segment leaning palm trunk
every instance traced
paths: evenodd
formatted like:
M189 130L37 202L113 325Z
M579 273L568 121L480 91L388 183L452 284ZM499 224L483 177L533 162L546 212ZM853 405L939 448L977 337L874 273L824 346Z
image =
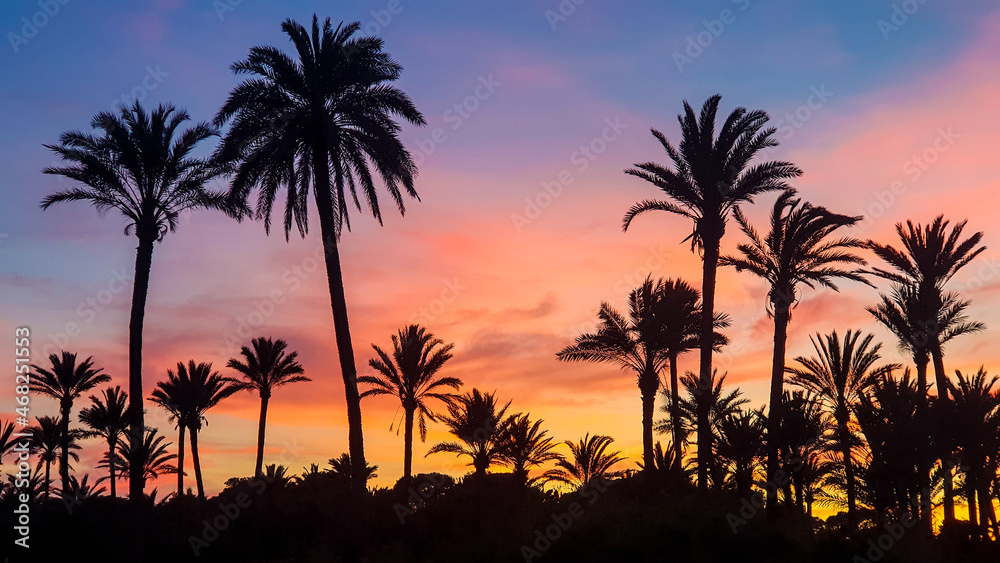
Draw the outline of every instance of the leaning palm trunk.
M266 393L260 393L261 401L258 432L258 440L254 476L262 476L263 458L265 439L266 419L270 394Z
M715 312L714 308L717 267L719 258L719 237L706 237L703 232L704 251L703 260L702 311L700 341L700 373L698 391L702 394L712 393L712 362ZM698 442L698 489L707 490L708 484L708 472L712 457L712 434L709 421L709 400L699 401L697 438Z
M352 466L352 475L360 476L365 474L366 466L364 454L360 399L357 383L357 373L349 328L347 308L337 240L338 231L333 219L339 215L335 211L330 192L330 173L327 158L328 152L322 142L317 144L320 148L314 150L315 197L319 213L333 317L335 326L335 334L345 391L349 429L349 450ZM360 495L366 488L366 481L362 478L352 480L351 485L353 492Z
M681 414L679 400L677 354L675 353L669 357L670 367L670 390L671 394L670 403L670 414L674 454L673 465L673 469L680 470L682 466L681 463L683 455L681 423Z
M789 305L784 298L774 305L774 339L771 381L769 403L770 407L768 419L767 440L767 482L771 484L767 489L768 493L767 504L772 507L777 505L777 487L772 486L777 482L776 478L779 462L779 437L783 412L783 390L787 328L789 320Z
M190 429L191 449L192 457L199 499L205 499L205 495L201 469L200 464L200 459L198 447L198 432L196 428L192 427Z

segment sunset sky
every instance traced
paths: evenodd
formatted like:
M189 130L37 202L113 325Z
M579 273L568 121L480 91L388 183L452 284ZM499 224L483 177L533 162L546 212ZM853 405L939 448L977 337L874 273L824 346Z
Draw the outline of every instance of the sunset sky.
M73 183L39 173L57 161L41 144L56 142L63 131L87 128L92 116L136 95L146 107L168 101L187 109L195 120L210 120L238 79L228 69L255 44L292 49L278 26L288 16L304 24L312 15L362 23L362 30L385 38L386 50L405 67L399 83L427 118L427 128L404 128L403 139L419 163L418 201L407 201L407 215L387 214L383 225L356 211L340 245L358 374L368 374L372 343L389 347L391 333L416 321L455 346L455 357L441 372L512 401L512 410L532 413L560 441L592 433L611 434L633 469L641 454L639 395L634 376L607 365L559 363L554 355L578 334L593 329L601 300L623 307L627 292L647 275L684 278L700 288L700 260L682 241L692 226L679 216L649 213L622 233L621 218L632 203L660 192L622 171L635 162L668 160L648 130L654 126L676 142L683 99L698 107L710 94L721 93L721 114L740 106L770 112L781 146L767 156L792 161L805 171L794 184L805 199L840 212L867 216L856 234L892 242L894 222L909 219L926 223L939 213L984 232L987 249L950 286L974 301L969 313L990 329L955 342L947 349L947 370L1000 369L1000 353L988 345L1000 329L1000 233L995 225L1000 179L996 150L1000 121L1000 10L993 1L943 2L853 1L820 6L788 1L641 2L551 1L474 3L382 0L367 2L266 2L259 0L64 1L50 18L35 0L8 0L0 9L7 44L0 58L2 191L0 210L0 335L31 327L33 362L61 348L94 357L119 386L127 387L127 330L136 240L123 235L124 219L73 202L41 212L40 199ZM191 213L155 248L144 338L144 383L147 393L179 360L211 361L221 373L248 333L286 339L314 381L277 390L269 408L266 463L283 463L295 473L347 451L346 414L324 269L318 266L318 221L306 239L265 233L261 222L237 223L217 212ZM731 344L715 361L758 407L766 401L773 324L764 311L766 286L757 279L725 269L719 274L717 308L732 315ZM227 478L252 474L259 401L245 392L211 410L200 442L207 492L218 493ZM808 291L791 317L787 356L812 355L809 334L858 328L877 333L889 360L899 359L894 340L863 311L878 295L872 288L847 284L841 293ZM362 402L367 458L379 467L377 485L392 485L402 472L403 438L388 430L398 412L393 398L379 397ZM430 444L448 438L441 425L431 425L427 444L415 444L414 472L465 473L464 461L446 453L423 457ZM12 377L0 389L0 418L10 420L14 407ZM176 442L174 426L150 403L147 417ZM79 468L91 468L103 449L97 440L87 442ZM748 212L762 222L775 196L769 195ZM54 401L37 397L32 414L55 414ZM730 251L743 236L732 223L723 244ZM12 344L0 347L0 362L13 366ZM698 369L694 354L682 358L682 370ZM24 29L33 17L46 25Z

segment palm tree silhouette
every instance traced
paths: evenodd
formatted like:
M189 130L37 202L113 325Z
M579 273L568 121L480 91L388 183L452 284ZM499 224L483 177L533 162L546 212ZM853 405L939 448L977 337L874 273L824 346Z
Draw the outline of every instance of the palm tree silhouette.
M617 476L618 472L612 471L612 467L617 463L625 459L619 451L608 451L608 447L615 441L612 437L604 435L596 435L592 436L588 433L577 443L568 440L564 442L570 449L570 459L562 459L557 462L557 468L548 471L543 475L543 479L567 484L575 488L580 488L598 479L605 479Z
M701 471L700 463L710 464L705 470L717 490L723 487L724 473L715 455L717 442L721 431L721 424L726 418L738 414L742 406L750 401L743 397L739 387L725 393L723 389L726 374L719 376L717 370L713 370L706 393L699 375L689 371L682 376L681 383L686 395L680 402L683 424L685 428L693 429L699 437L696 464L700 475ZM706 420L699 416L701 412L709 413ZM704 446L710 450L707 454L703 455L701 450ZM701 426L703 419L708 426L703 432Z
M760 459L764 454L764 446L766 439L766 419L762 411L747 410L725 416L719 423L719 438L716 448L716 453L719 458L727 463L735 490L741 495L750 495L754 481L754 477Z
M795 192L790 190L780 195L773 206L770 218L770 230L763 239L738 209L733 214L748 240L737 247L739 255L721 257L719 264L725 266L734 266L738 272L745 270L769 283L767 314L774 318L774 336L768 422L770 435L777 435L781 421L787 331L791 310L797 304L800 285L812 289L818 286L840 291L835 282L838 278L870 284L855 270L847 270L842 266L865 265L865 261L850 250L864 247L864 241L848 237L829 240L840 228L853 226L863 218L836 214L795 197ZM767 455L767 480L774 483L779 464L778 441L769 440ZM777 498L777 487L768 487L768 502L773 505Z
M898 364L875 365L880 359L881 343L874 343L874 336L870 334L864 336L858 331L848 330L842 342L836 331L826 335L819 334L810 338L817 356L809 358L795 357L798 367L787 367L785 372L792 374L791 383L815 394L833 414L837 424L834 440L838 446L842 461L847 499L849 525L857 525L855 471L851 450L855 439L850 428L852 411L862 393L884 376L899 368Z
M269 233L271 212L278 188L287 188L284 222L286 240L294 224L303 238L307 231L307 201L311 181L319 216L336 338L347 402L350 455L359 475L365 468L360 402L338 246L343 226L350 228L348 197L362 210L356 190L360 188L372 214L382 224L381 213L372 168L382 180L401 214L405 210L400 186L412 197L418 198L412 182L417 167L399 139L398 117L418 126L426 123L408 96L391 84L400 77L402 67L382 50L383 40L373 37L353 38L360 26L357 22L332 28L328 18L321 29L314 14L311 33L290 18L281 25L295 46L297 61L272 46L253 46L247 59L231 65L234 73L255 75L235 88L215 118L216 125L232 120L231 127L218 148L216 158L234 172L229 196L236 201L246 201L252 188L259 187L256 210ZM363 484L358 483L355 493L363 492Z
M953 430L965 472L965 493L970 523L979 527L979 535L983 538L989 538L988 525L992 517L995 522L992 505L991 485L996 479L997 458L1000 453L1000 390L997 386L1000 377L988 375L981 367L978 372L967 377L956 370L957 383L952 386L953 398ZM977 513L977 495L979 500Z
M783 399L782 420L777 434L768 433L768 439L777 442L779 450L784 458L784 465L795 487L795 503L803 513L812 516L807 505L812 503L808 498L814 482L820 477L815 470L825 447L824 433L828 426L821 404L813 394L800 391L790 392L785 390Z
M453 344L446 344L420 325L408 325L392 337L393 350L392 357L375 344L371 345L378 357L369 361L369 366L381 375L362 376L358 378L359 383L369 384L373 387L360 394L361 398L380 395L397 395L404 412L404 479L411 476L414 413L418 414L418 425L421 441L426 441L426 420L435 421L437 416L428 405L430 399L436 399L450 406L459 396L446 391L446 387L458 390L463 382L455 377L436 377L437 373L452 356Z
M110 376L103 373L103 368L94 368L91 356L77 365L77 355L63 350L61 355L51 354L48 358L52 367L48 369L32 364L35 373L30 382L30 390L53 398L59 402L62 440L60 464L61 489L66 490L69 486L69 466L68 462L70 433L69 426L73 404L81 395L103 383L110 381Z
M13 422L8 422L0 421L0 465L7 452L11 450L16 446L15 442L11 440L15 427Z
M169 448L172 444L168 442L164 443L165 437L159 434L157 428L147 428L142 445L139 449L132 449L130 444L119 443L118 448L113 460L109 459L102 462L100 467L110 467L111 463L120 468L121 476L130 475L134 467L138 467L145 479L153 480L162 475L177 473L180 469L169 462L178 458L177 454L169 453Z
M649 468L654 467L653 452L653 416L656 394L660 387L660 373L668 362L675 359L689 343L685 339L691 316L675 318L674 314L685 313L684 306L697 307L697 293L692 294L689 286L676 280L653 280L647 277L641 285L630 292L628 300L628 318L605 301L598 310L599 323L596 332L583 334L576 338L576 342L557 353L557 359L564 361L585 361L617 364L622 370L635 372L642 402L643 466ZM724 316L718 316L712 326L726 327L729 323ZM718 347L725 343L725 338L713 332L714 341ZM701 314L691 311L690 315Z
M116 491L116 469L114 465L114 454L122 436L128 430L127 407L127 394L117 386L113 388L106 388L100 397L90 395L91 406L82 410L79 414L79 420L90 429L89 434L103 438L108 445L107 459L110 465L109 469L110 493L113 498L117 498Z
M353 467L349 453L345 452L338 457L329 459L327 463L331 466L330 473L344 479L349 483L353 482ZM372 479L377 477L378 466L366 463L363 482L365 484Z
M739 205L752 203L755 197L763 193L789 189L785 180L800 175L802 171L790 163L779 161L750 164L760 151L778 144L773 137L775 128L763 129L769 118L766 112L739 107L729 115L716 138L714 132L720 96L714 95L706 100L698 116L685 100L684 115L677 116L683 136L676 149L662 133L653 128L652 133L662 146L672 162L670 167L651 162L640 163L624 172L648 181L664 193L669 200L644 200L631 207L622 220L625 231L635 217L648 211L661 210L687 217L693 221L693 229L687 240L692 242L692 250L701 249L703 266L702 288L703 313L700 337L700 380L703 388L708 389L712 375L713 334L715 314L715 288L720 246L730 212ZM707 488L708 457L704 457L699 464L698 479L700 488ZM699 428L707 432L708 412L701 412ZM710 456L710 448L699 447L699 455ZM699 442L710 439L707 434L698 434Z
M224 399L239 391L243 386L233 378L220 376L218 372L212 372L212 363L196 363L191 359L186 367L183 362L178 362L176 375L171 369L167 373L167 380L159 382L153 392L150 400L165 409L176 422L179 429L178 456L178 497L183 493L183 446L185 429L189 432L194 469L199 497L205 499L198 447L198 434L205 420L205 413Z
M225 196L207 191L204 186L215 174L206 161L190 156L197 144L217 133L208 123L201 123L182 131L177 130L190 116L172 105L162 105L148 114L137 100L133 106L120 108L119 115L102 111L91 120L91 127L103 131L99 137L76 131L63 133L59 145L44 145L70 165L43 169L43 173L64 176L85 186L50 194L41 203L43 209L62 201L88 201L100 212L116 209L128 220L125 234L134 233L138 240L129 331L129 395L142 398L142 332L154 243L176 229L178 217L183 211L201 207L219 208L237 218L241 217L241 210L228 204ZM142 402L138 399L130 404L130 443L133 448L142 446L144 425ZM130 498L136 510L143 495L144 483L141 471L137 469L129 478Z
M459 439L459 442L441 442L431 447L425 457L435 453L452 453L459 456L468 456L476 477L484 476L491 465L502 460L501 440L505 432L505 415L510 403L500 407L494 392L482 393L475 388L446 405L450 414L437 417L448 427L450 433Z
M961 235L968 221L962 221L948 231L949 222L939 215L928 226L909 222L896 224L896 231L903 246L902 250L874 241L868 241L868 246L892 269L873 268L870 273L899 284L912 286L913 298L919 302L918 308L922 312L921 319L925 324L917 334L929 341L929 350L934 366L936 385L941 407L946 409L949 396L949 384L943 361L942 326L937 322L947 315L944 311L949 298L944 291L944 286L957 272L986 249L980 245L984 233L977 232L963 240ZM944 470L944 520L947 525L955 522L950 455L942 460ZM981 324L969 326L963 333L975 332L985 327Z
M75 441L82 436L78 430L69 430L68 439L64 440L63 424L61 420L50 416L36 417L37 426L32 426L27 429L31 449L38 457L37 467L44 467L44 491L46 498L50 498L51 482L51 464L61 457L61 452L65 451L67 460L71 458L79 461L78 455L73 451L82 449Z
M241 390L256 390L261 401L258 431L258 440L254 476L260 476L262 470L267 410L269 401L274 388L291 383L311 381L308 377L299 374L305 373L297 358L297 352L292 352L286 355L287 342L280 339L274 341L270 338L259 337L252 340L253 350L243 345L240 352L245 362L231 357L226 366L237 371L243 376Z
M528 414L518 413L510 416L504 425L504 431L500 439L500 460L511 468L514 476L521 484L530 484L538 479L528 480L528 468L537 467L548 462L563 460L562 456L556 452L552 451L556 446L552 438L547 436L547 431L541 428L542 420L530 421Z

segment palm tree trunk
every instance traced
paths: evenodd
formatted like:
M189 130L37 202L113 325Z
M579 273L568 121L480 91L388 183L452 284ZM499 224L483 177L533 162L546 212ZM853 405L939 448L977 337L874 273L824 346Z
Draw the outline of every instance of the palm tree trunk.
M184 494L184 486L183 482L184 474L184 462L185 440L185 425L179 423L178 460L178 485L177 496L180 497Z
M680 470L682 466L683 449L682 445L683 439L681 433L681 416L679 403L677 353L671 353L669 358L670 366L670 390L671 394L670 403L670 412L674 453L674 458L673 463L674 469Z
M116 468L114 459L115 451L115 442L109 440L109 453L108 457L109 467L110 494L112 499L116 499L116 474L115 470Z
M412 464L412 452L413 432L414 410L408 407L405 410L404 445L404 478L408 480L411 476Z
M258 432L258 440L254 474L256 476L262 475L263 457L265 441L265 434L267 410L269 401L269 393L261 393L260 397L261 401Z
M142 345L144 314L148 291L153 247L157 233L147 233L148 227L136 225L139 242L137 249L133 292L129 328L129 395L131 399L128 412L130 431L129 447L132 455L143 447L144 437L142 367ZM134 521L138 527L142 514L138 511L144 490L144 468L139 464L131 463L129 474L129 495L130 503L136 510ZM141 543L141 534L136 534L136 540Z
M190 428L191 450L194 469L199 499L205 499L203 480L201 471L197 437L198 431L194 427Z
M973 528L978 528L979 524L978 519L978 513L976 501L977 481L974 475L969 471L967 471L965 477L966 477L965 488L965 493L967 501L968 521Z
M349 327L347 307L338 248L338 232L335 221L335 212L330 191L330 175L324 143L320 142L313 152L314 176L314 190L321 226L331 304L335 327L335 334L345 391L349 429L349 451L352 467L352 474L360 476L365 474L366 464L364 454L360 399L357 384L357 372ZM352 479L352 490L360 496L366 489L365 479Z
M930 436L926 435L917 445L918 451L918 462L917 467L920 511L919 515L926 531L933 533L933 510L930 497L930 469L932 465L927 446L930 442ZM928 430L926 423L929 419L927 410L927 371L929 360L926 354L918 352L914 354L919 394L919 402L917 407L919 415L918 419L922 422L921 429Z
M45 469L45 495L46 499L50 499L50 482L51 484L50 472L51 462L46 460Z
M848 420L849 416L846 405L840 405L837 410L837 415L838 431L840 435L841 447L841 452L845 469L846 489L848 505L848 519L852 532L857 525L856 502L856 494L854 478L854 470L851 453Z
M933 362L939 400L945 403L949 402L949 383L945 371L941 347L935 335L931 343L931 354ZM951 469L950 452L941 458L944 481L944 498L943 502L944 512L944 524L955 523L953 480Z
M69 463L68 459L69 443L69 423L71 408L71 403L63 399L60 404L61 418L61 429L60 444L61 448L60 455L60 474L62 494L64 497L68 494L69 486Z
M644 469L649 475L655 470L655 461L653 447L653 421L656 393L659 387L659 380L656 373L644 375L640 383L642 409L643 463Z
M708 471L712 456L712 433L709 424L709 402L706 395L711 394L713 341L714 331L715 287L719 253L720 237L703 237L703 250L702 311L700 342L700 372L698 392L707 400L699 401L697 438L698 442L698 489L707 491L708 483Z
M779 439L783 407L783 386L787 332L787 327L789 320L789 306L786 299L782 296L778 296L777 302L772 301L774 305L774 328L771 382L769 403L767 451L767 481L772 485L767 488L768 493L767 506L774 507L777 503L777 497L776 476L779 464Z

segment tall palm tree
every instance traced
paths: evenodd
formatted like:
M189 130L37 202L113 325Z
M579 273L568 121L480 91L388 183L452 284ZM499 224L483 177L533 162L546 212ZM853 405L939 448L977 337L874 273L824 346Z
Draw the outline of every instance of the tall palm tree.
M404 412L404 478L411 477L414 414L418 414L418 425L421 441L426 441L427 420L436 421L436 415L429 405L431 398L449 405L459 397L455 394L448 392L447 388L458 390L463 382L455 377L436 377L438 372L451 357L452 344L447 344L419 325L408 325L392 337L393 351L391 356L376 345L371 345L378 357L370 360L369 365L381 375L360 376L357 381L373 386L361 394L361 398L379 395L394 395L399 399Z
M494 393L483 393L474 388L447 405L449 414L438 417L448 428L450 433L459 439L459 442L442 442L432 446L425 456L441 452L470 457L475 476L482 478L493 463L502 461L501 440L504 434L506 421L505 415L511 401L501 407Z
M875 365L880 359L881 343L875 343L873 334L862 335L861 331L848 330L842 342L836 331L826 335L818 334L810 339L816 353L814 357L795 357L798 366L785 368L787 373L792 374L791 383L815 394L833 414L837 424L835 439L839 447L844 472L849 521L852 526L857 525L855 470L852 455L852 445L855 439L851 430L852 410L863 392L899 366L895 364Z
M775 128L764 128L769 118L766 112L738 107L729 115L716 138L715 122L721 96L715 95L706 100L698 116L685 100L684 114L677 117L681 127L681 141L676 149L661 132L653 129L652 134L660 142L671 161L671 165L666 166L652 162L639 163L624 173L646 180L663 192L668 200L644 200L631 207L623 218L623 230L627 229L636 216L650 211L659 210L683 216L693 221L693 229L687 240L692 242L692 250L701 249L703 263L702 293L703 305L700 347L700 382L707 391L712 376L713 324L715 317L715 288L720 246L730 212L741 204L749 204L760 194L788 189L786 180L801 175L801 170L789 162L771 161L751 165L751 161L763 150L778 144L774 138ZM708 460L706 456L699 465L699 487L706 489ZM707 431L707 412L698 413L703 420L699 427ZM709 456L709 448L701 447L698 455ZM699 434L699 442L710 437Z
M865 265L865 260L851 251L865 246L863 240L847 237L830 239L840 228L852 226L863 218L830 213L825 207L815 206L796 197L794 191L789 190L780 195L774 204L770 217L770 230L763 239L738 209L733 215L749 241L737 246L739 255L721 257L720 265L734 266L738 272L745 270L769 283L767 314L775 320L768 422L770 436L778 435L781 420L787 331L792 309L797 303L801 285L812 289L818 286L838 291L836 279L845 279L869 284L856 269L845 269L844 266ZM779 464L778 442L770 439L767 450L767 480L773 483ZM768 487L768 502L772 504L777 500L777 488Z
M570 459L563 459L558 461L557 468L547 471L542 478L547 480L564 483L578 488L588 484L597 479L604 479L618 475L612 468L615 464L625 459L619 451L608 451L609 446L614 442L612 437L604 435L590 436L588 432L577 444L568 440L564 442L570 449L571 454Z
M253 75L234 89L214 120L218 124L233 121L215 156L234 172L229 196L236 201L245 201L253 188L259 188L256 211L269 233L271 212L279 188L286 190L284 226L286 240L294 225L303 238L307 232L307 206L310 183L318 211L338 350L347 403L350 453L358 475L365 468L360 402L338 246L344 225L349 229L349 198L360 211L359 189L373 215L381 225L382 219L373 171L381 179L401 214L405 211L401 188L411 197L418 198L413 183L417 167L400 140L398 118L419 126L426 122L407 95L391 84L398 79L403 68L384 51L382 40L374 37L353 37L360 27L357 22L332 28L329 18L321 28L314 14L311 32L290 18L281 25L295 46L297 60L272 46L253 46L247 59L231 65L234 73ZM360 481L354 492L364 491Z
M73 404L81 395L110 380L110 376L103 373L103 368L95 368L91 356L77 365L77 355L63 350L61 355L51 354L48 358L51 364L51 370L32 364L35 373L30 382L31 391L51 397L59 402L62 444L61 448L60 467L61 488L67 491L69 487L69 473L68 462L70 433L69 426Z
M82 449L75 441L82 436L77 430L70 431L68 440L64 440L62 421L54 417L46 416L36 417L37 426L28 427L27 432L30 436L29 440L31 449L38 457L37 467L44 467L44 490L46 498L50 497L51 483L51 464L61 457L61 451L67 451L67 457L76 460L80 459L74 450ZM65 444L66 449L62 450Z
M119 115L103 111L92 118L91 127L102 132L100 136L74 131L62 134L59 145L44 145L66 162L67 166L46 168L43 173L64 176L83 185L49 195L42 200L42 209L63 201L88 201L100 212L115 209L128 221L125 234L133 233L138 240L129 328L129 396L142 398L142 333L154 243L176 229L178 216L186 210L202 207L219 208L239 219L240 209L228 205L225 196L207 191L204 186L215 174L205 160L192 157L191 153L200 142L217 134L211 125L203 122L179 132L180 126L189 119L188 113L171 105L162 105L148 114L137 100L133 106L120 108ZM144 427L142 401L136 400L130 404L130 448L142 447ZM144 481L139 467L129 479L130 498L137 509L143 495Z
M240 352L245 362L232 357L227 363L227 367L236 370L243 376L242 389L257 391L261 401L258 431L258 439L254 475L259 476L262 470L267 410L269 401L274 388L293 383L311 381L308 377L301 375L305 371L297 359L297 352L292 352L286 355L287 342L280 339L275 341L270 338L257 337L251 343L253 350L243 345Z
M528 481L528 470L532 467L537 467L545 463L562 460L562 456L556 452L552 451L556 446L552 438L547 436L547 431L541 428L542 420L531 421L527 414L518 413L510 416L504 425L504 431L500 439L500 460L511 468L514 476L520 483L529 484L534 480Z
M186 367L183 362L178 362L176 373L168 369L167 380L159 382L150 399L151 401L165 409L176 422L180 433L178 448L178 495L183 494L183 444L185 427L189 433L194 468L199 498L205 499L198 447L198 434L205 420L205 413L224 399L239 391L243 386L233 378L220 376L218 372L212 372L212 363L197 363L190 359Z
M109 469L110 493L112 498L116 498L116 468L114 464L114 454L122 436L128 430L127 409L128 402L127 394L117 386L113 388L106 388L100 397L90 395L91 406L80 411L79 416L80 422L87 426L93 435L101 437L106 441L108 448L107 457L110 465Z
M899 284L911 285L925 324L919 334L928 340L930 353L933 364L940 408L946 409L949 398L949 384L943 361L942 328L938 322L944 315L947 299L944 287L957 272L986 249L979 244L985 234L977 232L963 240L961 235L968 221L961 221L949 231L949 222L939 215L928 225L915 224L910 221L896 224L896 231L903 246L902 250L874 241L868 241L868 245L876 255L887 263L890 269L873 268L870 273ZM941 460L944 471L944 521L949 524L955 522L950 455ZM974 332L981 329L974 328L965 332Z
M576 342L557 353L557 359L564 361L586 361L616 364L623 370L636 373L642 408L643 467L654 468L653 431L653 418L656 394L660 387L660 374L668 362L681 352L685 344L683 340L678 343L678 332L683 333L685 319L675 319L670 316L678 312L674 300L667 304L667 299L676 300L681 297L675 293L686 289L673 280L653 280L647 277L641 285L630 292L628 300L628 318L605 301L598 310L599 323L596 332L582 334L576 338ZM713 331L713 340L718 347L725 343L725 338ZM727 326L728 322L724 316L718 316L712 326Z

